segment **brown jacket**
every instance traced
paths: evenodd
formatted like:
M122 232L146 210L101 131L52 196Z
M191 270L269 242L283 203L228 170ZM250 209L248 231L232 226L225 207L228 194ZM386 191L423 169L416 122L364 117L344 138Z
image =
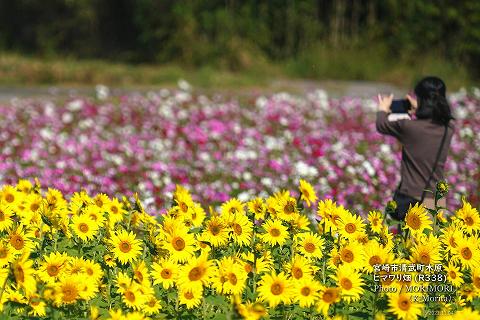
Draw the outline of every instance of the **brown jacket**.
M376 127L378 132L396 137L403 146L403 151L401 165L401 177L402 181L400 192L420 200L427 181L432 171L435 160L444 132L444 126L436 124L428 119L417 119L415 120L405 119L394 121L389 121L387 112L379 111L376 118ZM435 171L427 189L434 191L437 181L444 179L444 168L454 130L454 125L451 120L448 126L446 139ZM432 198L433 194L427 192L425 198Z

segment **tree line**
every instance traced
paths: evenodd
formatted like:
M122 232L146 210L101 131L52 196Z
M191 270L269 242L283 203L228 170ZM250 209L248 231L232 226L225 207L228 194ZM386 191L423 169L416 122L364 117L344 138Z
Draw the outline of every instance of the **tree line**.
M0 50L30 54L51 55L65 55L81 58L99 58L130 62L167 63L173 62L193 66L216 64L235 70L248 66L251 61L261 58L273 61L292 59L316 46L320 46L336 50L375 47L393 57L414 60L417 56L427 52L452 61L457 61L469 67L475 77L479 77L480 51L480 2L476 0L435 0L431 1L417 0L309 0L101 0L0 0Z

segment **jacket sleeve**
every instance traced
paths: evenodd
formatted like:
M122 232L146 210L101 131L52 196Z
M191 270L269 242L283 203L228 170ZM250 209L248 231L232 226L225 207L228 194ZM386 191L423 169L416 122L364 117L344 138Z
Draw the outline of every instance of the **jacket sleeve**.
M395 137L402 142L403 126L405 120L389 121L388 119L388 115L386 112L382 111L378 111L376 114L376 128L379 133L390 135Z

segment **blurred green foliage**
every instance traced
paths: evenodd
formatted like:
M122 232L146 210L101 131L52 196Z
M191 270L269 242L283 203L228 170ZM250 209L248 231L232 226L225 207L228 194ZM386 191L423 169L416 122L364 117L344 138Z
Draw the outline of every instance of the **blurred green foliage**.
M357 79L370 78L384 70L386 61L401 61L417 65L422 56L435 57L442 61L447 61L466 67L475 79L480 78L480 2L476 0L455 1L451 0L338 0L334 1L266 0L77 0L0 0L0 50L45 57L66 56L74 58L103 59L131 63L178 64L191 67L208 66L235 71L247 69L266 62L285 63L288 70L297 75L311 77L328 76L344 68ZM331 51L340 53L334 62L321 60ZM368 63L371 71L359 66L363 63ZM355 57L356 50L362 54Z

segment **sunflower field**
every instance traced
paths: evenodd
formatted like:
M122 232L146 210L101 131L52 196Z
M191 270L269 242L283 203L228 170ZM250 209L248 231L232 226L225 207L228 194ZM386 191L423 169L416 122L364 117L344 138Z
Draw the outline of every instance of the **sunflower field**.
M292 197L292 192L284 190L265 197L255 197L244 202L232 197L217 207L206 208L194 201L188 189L177 185L166 214L155 217L148 214L137 196L116 198L103 194L89 195L83 189L68 197L54 188L43 189L38 181L21 180L15 184L2 186L0 194L0 262L2 266L0 280L1 316L6 319L42 318L55 319L296 319L306 318L319 319L480 319L480 234L480 213L465 200L455 211L444 208L428 209L417 205L410 208L399 233L393 233L391 223L386 216L396 203L390 202L383 211L370 211L366 219L331 200L319 200L312 185L301 179L297 187L298 197ZM437 200L448 193L448 185L441 181L434 192Z

